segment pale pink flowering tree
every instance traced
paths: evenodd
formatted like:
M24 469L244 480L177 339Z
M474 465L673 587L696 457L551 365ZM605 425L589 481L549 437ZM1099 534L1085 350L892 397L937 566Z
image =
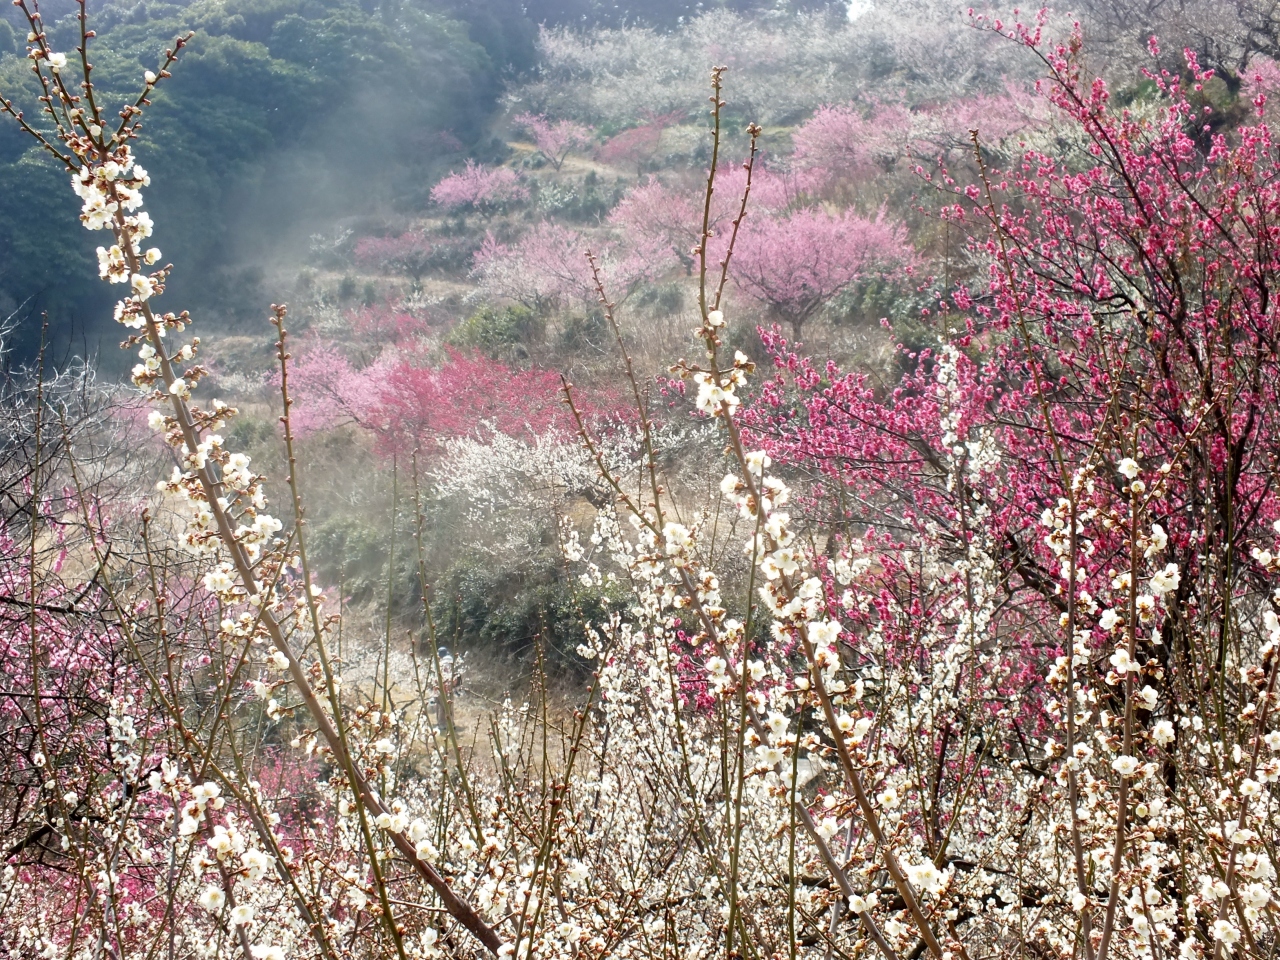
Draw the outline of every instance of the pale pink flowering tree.
M512 244L502 243L490 233L475 255L473 261L473 275L478 279L481 291L488 297L515 301L537 311L544 311L566 299L582 299L590 293L590 279L583 256L586 244L581 235L572 229L548 222L540 222Z
M433 187L430 197L434 202L447 210L460 210L470 208L478 210L491 210L526 200L529 194L516 172L505 167L491 168L468 160L463 171L446 176Z
M1251 59L1247 68L1240 72L1241 85L1240 98L1252 104L1255 110L1262 111L1262 117L1273 123L1276 117L1275 94L1280 88L1280 63L1269 57L1258 55Z
M430 267L437 249L437 244L421 232L411 231L396 237L363 237L357 243L354 251L356 263L363 268L408 275L417 285Z
M910 112L902 104L878 104L866 109L850 104L823 105L793 132L793 163L798 169L811 171L825 182L856 185L887 169L907 151L912 123Z
M690 275L697 260L692 250L697 241L698 222L701 213L690 190L682 187L672 187L652 177L645 182L631 189L622 199L609 215L610 223L621 230L629 240L641 238L651 243L661 244L666 258L679 263Z
M778 214L803 204L822 181L822 175L816 170L757 162L750 173L750 209L753 214L759 212ZM738 214L742 195L747 186L747 172L742 165L726 165L717 173L715 191L712 199L714 215L721 226L727 226Z
M931 159L967 150L970 131L977 128L987 149L1000 148L1017 133L1048 122L1050 114L1043 99L1024 86L1008 80L1001 91L950 98L912 108L901 102L878 102L865 106L853 103L824 105L793 132L793 167L809 175L811 183L838 194L851 192L879 174L892 170L898 162L913 156Z
M601 243L563 225L542 221L510 244L504 244L490 234L474 257L473 272L485 297L517 302L542 313L563 305L582 305L594 302L598 297L591 271L586 259L586 251L593 243L604 274L619 296L625 296L641 282L654 279L670 265L659 244L638 236L635 243L624 245L612 240Z
M675 111L664 114L646 113L642 122L611 137L596 153L597 160L612 166L634 165L638 172L645 163L654 156L660 144L663 130L684 118L684 111Z
M698 238L698 219L701 214L689 190L681 187L671 187L654 177L650 177L646 182L631 188L609 215L609 222L622 231L627 238L642 237L665 245L687 274L691 274L696 261L692 250Z
M1251 87L1254 94L1261 92L1270 94L1280 87L1280 64L1269 57L1263 56L1255 56L1251 61L1247 69L1242 72L1242 79Z
M977 130L984 149L998 151L1004 156L1016 155L1020 136L1048 127L1054 117L1052 106L1027 86L1007 80L1000 91L975 93L965 97L957 97L918 112L912 135L911 152L930 159L942 154L953 160L970 157L971 152L970 131Z
M610 214L609 221L620 233L625 246L661 270L674 261L691 274L696 263L703 210L691 184L667 184L654 176L629 191ZM741 194L745 184L745 173L740 167L725 166L718 174L709 212L711 229L710 250L718 258L727 247L731 224L739 211ZM779 174L758 166L752 173L752 210L768 212L784 210L802 196L815 179L807 170Z
M363 425L368 423L371 410L377 405L377 385L390 365L390 361L376 361L368 367L358 370L343 351L329 341L298 344L289 376L298 406L291 415L292 425L300 437L348 423Z
M569 120L552 121L543 115L525 112L513 118L513 122L527 130L538 150L558 173L565 160L572 151L588 147L592 139L592 129Z
M747 217L735 250L733 280L740 289L766 306L774 320L789 324L795 341L800 339L805 322L836 295L860 278L910 264L914 256L903 229L883 214L872 220L847 210L836 215L821 208L805 208L784 216Z

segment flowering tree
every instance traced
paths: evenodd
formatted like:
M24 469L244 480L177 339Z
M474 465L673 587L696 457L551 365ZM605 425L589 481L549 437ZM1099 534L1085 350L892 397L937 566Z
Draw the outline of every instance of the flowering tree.
M585 255L591 241L578 231L549 221L541 221L508 246L489 235L475 255L473 273L479 281L480 291L489 298L514 301L539 312L546 312L560 305L593 303L599 296ZM612 240L596 242L602 270L614 289L626 294L643 281L653 279L667 269L671 262L660 237L639 235L630 237L625 245Z
M292 416L292 426L300 437L319 431L331 429L343 423L366 424L369 412L377 400L374 385L386 364L375 363L372 369L356 370L343 352L333 343L317 342L308 344L299 351L291 372L298 409Z
M675 261L690 275L696 264L703 210L690 185L670 185L651 176L647 181L629 190L609 215L609 223L620 231L624 245L638 256L644 256L657 273ZM740 211L740 200L745 181L742 169L726 166L717 175L718 186L712 198L710 216L712 254L722 255L727 246L732 221ZM752 179L752 209L771 212L785 209L799 197L799 183L810 179L806 176L786 178L765 169L756 169Z
M538 150L552 165L555 170L559 171L571 151L584 148L590 144L592 132L589 128L569 120L552 121L543 115L525 112L513 118L513 122L525 128L532 137Z
M851 105L823 105L793 132L794 162L799 168L816 172L824 181L834 181L841 184L857 184L879 173L906 153L912 117L906 108L897 104L887 104L865 111Z
M446 317L440 312L401 300L389 300L382 303L355 308L347 312L346 320L361 346L375 348L390 344L409 343L425 334L431 327L445 322Z
M692 251L696 241L699 211L695 200L688 190L669 186L652 177L646 182L633 188L626 194L609 215L609 222L619 228L629 237L642 237L663 247L665 256L681 265L690 275L697 260Z
M976 93L967 97L953 99L924 112L915 134L914 154L930 158L941 153L954 159L958 154L971 152L970 131L978 130L984 151L998 150L1004 156L1017 154L1019 140L1052 125L1054 117L1050 103L1027 87L1008 81L1002 90Z
M538 224L512 245L503 244L490 234L474 256L474 273L480 282L480 289L489 296L514 301L537 311L544 311L562 300L584 299L591 294L590 277L584 259L585 242L577 231L545 221Z
M804 208L788 215L749 218L744 225L735 254L734 283L767 306L776 320L789 323L795 341L800 339L804 323L830 299L859 278L908 264L913 256L902 229L890 223L883 213L872 221L849 211L834 215L821 208Z
M462 172L450 174L438 182L431 191L431 200L447 210L460 210L470 208L480 210L492 210L528 199L528 191L514 171L504 167L492 169L469 160Z
M417 284L432 264L437 246L422 233L409 232L397 237L366 237L359 240L355 248L356 263L364 268L406 274Z
M573 423L560 398L560 376L548 370L520 370L483 357L452 351L444 363L433 366L409 356L378 372L376 394L366 408L371 423L377 427L383 447L388 452L418 449L428 453L438 450L450 439L485 437L494 433L529 441L542 436L571 434Z
M291 427L299 437L350 422L375 433L379 449L389 457L404 452L435 456L452 440L467 439L485 441L497 435L532 444L542 438L549 444L564 444L575 426L561 400L561 379L553 370L516 368L481 355L450 348L441 363L408 341L386 352L372 363L358 369L334 343L314 342L298 348L289 375L293 398L299 409L291 415ZM591 423L626 420L616 400L605 398L584 408Z
M683 117L682 110L664 114L646 113L644 121L610 138L597 152L597 159L604 163L615 166L635 165L638 171L646 161L653 157L660 144L663 130Z
M943 155L951 161L962 161L971 151L970 130L978 129L985 149L1005 152L1019 133L1051 128L1053 119L1043 98L1037 97L1023 85L1008 81L1000 92L976 92L909 109L904 103L880 102L867 107L851 104L824 105L794 131L792 164L807 177L808 183L837 195L855 194L866 182L912 156L932 161Z
M30 870L53 878L48 919L75 923L68 908L77 893L85 893L74 859L87 848L105 849L111 830L133 827L145 813L122 801L134 774L123 759L134 751L122 748L126 735L154 742L158 716L130 712L144 683L121 632L115 624L109 589L101 582L105 571L81 564L94 536L123 557L133 552L127 538L118 532L117 521L132 512L127 499L140 471L154 470L155 458L130 452L147 446L127 414L85 369L46 373L43 358L36 370L9 371L0 383L0 620L0 658L6 664L0 682L0 771L0 804L6 812L0 827L0 852L11 870ZM103 916L103 902L91 900L83 910L90 917ZM59 840L69 831L79 838L74 853ZM0 904L8 900L8 890L0 883ZM154 756L151 746L142 745L141 754Z

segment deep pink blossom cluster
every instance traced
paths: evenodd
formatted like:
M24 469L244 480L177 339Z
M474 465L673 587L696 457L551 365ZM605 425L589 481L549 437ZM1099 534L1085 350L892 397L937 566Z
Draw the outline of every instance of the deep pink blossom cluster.
M449 349L440 360L407 340L364 367L357 367L335 344L319 341L298 348L289 378L297 405L292 416L294 428L300 436L348 423L373 432L379 449L388 456L406 451L437 452L449 439L480 438L497 433L526 441L555 432L569 438L577 427L563 402L560 375L544 368L519 369L471 352ZM592 424L625 416L619 400L606 392L580 409Z
M970 236L973 257L988 267L984 277L948 290L932 312L934 345L901 352L906 373L897 383L804 358L777 331L764 333L778 371L743 416L752 438L790 468L814 478L807 507L874 559L863 582L869 602L845 611L853 644L872 635L898 658L928 660L919 625L945 623L947 607L964 599L967 577L922 578L920 565L930 556L966 567L973 544L985 544L1006 598L988 634L1001 639L991 709L1017 704L1008 749L1016 756L1045 725L1044 666L1068 646L1058 627L1070 616L1092 639L1093 669L1105 676L1113 643L1103 610L1124 603L1135 532L1108 521L1081 526L1075 593L1063 587L1064 541L1047 535L1064 503L1083 518L1129 512L1135 483L1159 492L1143 502L1143 522L1159 528L1136 554L1154 581L1167 563L1181 573L1165 602L1170 611L1136 640L1154 690L1175 702L1222 682L1231 632L1225 609L1271 604L1277 520L1280 516L1274 439L1280 432L1280 333L1273 299L1280 281L1280 161L1270 127L1262 123L1222 135L1207 127L1201 91L1210 77L1187 50L1188 74L1150 73L1163 99L1155 120L1112 108L1106 84L1082 80L1071 44L1045 50L1052 80L1046 96L1085 141L1085 163L1031 151L1009 168L972 177L919 171L947 197L941 217ZM932 732L939 757L956 729L948 722ZM1033 31L1017 29L1015 36L1039 50Z
M545 369L518 369L487 358L458 351L449 351L443 363L433 364L422 358L407 356L385 370L370 411L371 424L378 432L380 448L388 455L414 448L430 453L452 438L483 437L494 433L529 440L555 433L571 438L577 425L563 402L560 375ZM605 396L582 410L591 422L617 416L618 402Z

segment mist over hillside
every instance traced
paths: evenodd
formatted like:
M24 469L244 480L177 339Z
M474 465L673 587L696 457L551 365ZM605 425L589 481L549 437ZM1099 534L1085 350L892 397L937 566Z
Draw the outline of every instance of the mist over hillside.
M95 6L95 80L109 100L132 94L133 78L153 66L175 36L194 32L182 70L157 98L141 152L154 174L166 255L185 264L173 280L173 292L229 324L260 317L271 296L262 286L263 276L280 263L296 265L307 250L307 238L345 217L424 203L431 184L453 158L489 148L487 124L504 81L533 62L533 28L517 14L514 19L465 3L469 24L443 3L270 2L197 0L189 3L104 2ZM93 350L104 328L94 317L110 307L94 286L71 279L91 273L93 247L74 230L74 212L62 196L62 175L39 161L29 144L7 125L0 137L0 312L35 317L48 310L60 343L86 341ZM6 9L0 33L0 84L31 116L37 113L15 12ZM78 43L73 4L45 6L51 42L69 50ZM26 213L36 202L49 214L32 221Z
M230 325L259 318L271 297L262 280L276 268L295 269L306 259L312 234L340 231L337 222L390 210L422 209L433 182L459 158L501 159L506 149L489 130L502 89L538 67L537 33L540 23L578 27L646 23L670 29L703 8L697 4L518 3L514 0L327 0L317 2L99 0L88 4L97 32L95 79L108 97L125 94L123 83L154 62L175 36L195 32L184 69L158 98L152 115L156 138L140 147L155 174L157 209L164 213L166 253L187 265L174 276L172 290ZM57 215L30 222L22 213L36 202L45 210L68 212L55 172L36 162L32 147L7 126L0 138L0 313L25 318L15 348L29 356L38 337L39 315L49 313L57 355L91 351L111 367L115 350L103 350L101 316L108 303L94 285L68 279L92 264L92 248ZM0 15L0 84L29 115L36 112L23 49L26 30L18 13L7 8ZM41 5L53 43L70 49L76 42L75 2L54 0Z

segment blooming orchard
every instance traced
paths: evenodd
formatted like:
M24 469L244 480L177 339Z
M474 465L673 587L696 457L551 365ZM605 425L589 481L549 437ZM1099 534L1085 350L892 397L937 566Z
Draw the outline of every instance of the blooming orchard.
M94 643L128 657L127 690L103 682L82 701L106 711L103 742L78 757L36 746L17 770L40 799L29 819L52 839L7 853L0 947L13 956L347 957L986 957L1023 955L1106 958L1270 956L1276 945L1276 820L1280 509L1274 490L1277 362L1273 311L1280 162L1265 125L1201 137L1191 93L1209 78L1190 57L1190 78L1152 73L1161 101L1148 120L1111 108L1106 87L1078 76L1078 41L1044 46L1035 27L991 25L1045 60L1048 96L1087 148L1069 159L1036 152L997 177L978 162L975 182L929 172L987 274L935 305L937 345L904 356L908 371L891 389L796 356L770 334L777 373L766 379L743 352L727 353L724 294L740 256L751 266L745 206L757 165L754 125L738 209L717 229L707 200L696 253L699 356L673 369L692 384L698 416L717 424L727 467L704 505L675 499L663 468L663 436L624 352L638 417L631 445L602 446L573 390L565 388L569 416L614 498L587 529L562 529L563 554L586 587L627 593L626 610L582 629L578 654L596 667L578 709L557 713L548 695L495 712L491 764L468 762L435 657L413 654L413 677L381 676L357 691L334 653L341 612L311 576L297 481L289 475L291 527L269 514L264 479L223 438L236 410L196 396L204 375L188 313L159 312L167 278L142 201L148 179L131 152L139 117L186 42L180 40L113 126L92 96L84 21L78 63L51 49L39 14L20 1L30 23L30 61L47 97L40 125L3 106L69 170L89 230L104 232L100 272L126 291L115 312L139 361L132 375L177 463L162 484L167 533L146 515L147 562L101 583L112 616ZM29 702L41 705L40 668L51 663L60 682L106 665L64 658L68 636L44 624L63 598L33 590L5 649L31 661ZM285 444L293 464L293 424L284 308L275 308ZM724 101L715 70L707 197L718 187ZM109 571L109 531L81 498L93 564ZM585 263L607 321L618 331L600 260ZM37 736L58 735L58 718L31 726Z

